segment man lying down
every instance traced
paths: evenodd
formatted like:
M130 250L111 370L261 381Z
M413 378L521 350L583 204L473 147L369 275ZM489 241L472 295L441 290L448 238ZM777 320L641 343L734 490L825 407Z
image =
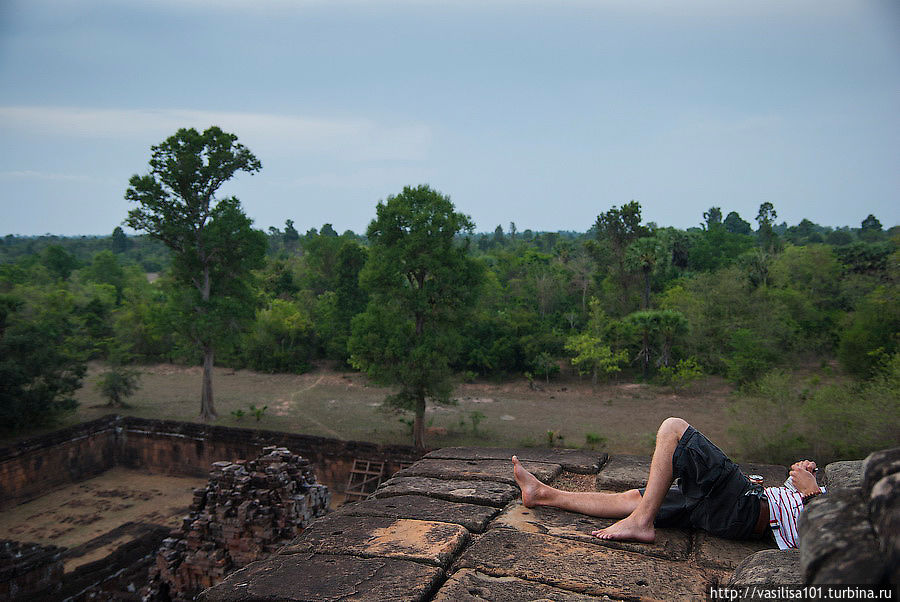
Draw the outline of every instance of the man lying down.
M544 484L524 468L516 456L512 458L515 479L521 490L525 507L548 506L602 518L621 519L609 527L591 533L599 539L653 543L656 527L699 528L717 536L734 539L746 539L764 536L770 528L780 549L798 547L797 520L808 500L826 491L816 483L814 462L803 460L792 465L785 486L764 488L759 484L751 482L729 458L700 432L680 418L667 418L659 428L646 487L618 493L563 491Z

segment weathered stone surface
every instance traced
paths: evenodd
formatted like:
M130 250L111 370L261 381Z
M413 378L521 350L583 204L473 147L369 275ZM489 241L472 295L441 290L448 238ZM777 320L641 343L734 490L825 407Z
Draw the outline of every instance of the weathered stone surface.
M425 563L445 568L468 540L468 531L460 525L442 522L434 522L386 517L359 517L340 514L319 520L288 545L278 551L282 555L310 553L329 554L349 554L362 557L394 558Z
M747 463L738 465L741 471L746 475L757 474L763 477L763 484L765 487L778 486L782 486L789 473L787 467L776 465Z
M428 477L452 480L489 480L515 485L512 463L508 461L496 460L450 460L426 458L405 469L395 473L394 477ZM561 471L561 465L528 461L523 462L523 466L540 480L546 483L557 477Z
M884 558L879 551L865 505L861 500L859 490L845 489L814 498L801 513L798 523L798 531L800 539L800 558L804 583L863 584L880 582L885 573Z
M800 551L796 549L782 550L762 550L744 559L737 567L728 582L729 586L769 585L798 585L803 584L803 575L800 563Z
M602 519L545 507L526 508L522 503L515 503L507 507L490 526L495 527L507 527L529 533L537 533L570 539L594 545L599 545L636 552L671 560L685 560L690 550L690 537L687 532L675 529L657 529L656 541L652 544L601 540L591 535L591 531L604 528L614 523L614 520Z
M197 599L210 602L267 601L349 600L362 602L423 600L429 596L444 573L441 569L412 562L387 558L367 559L348 556L314 555L295 554L290 556L278 555L252 564L232 574L222 583L202 593Z
M841 489L856 488L860 488L862 484L862 467L863 461L848 461L834 462L826 465L824 472L824 484L828 490L832 492Z
M760 551L770 549L776 545L768 540L730 540L714 536L702 531L696 531L694 539L695 559L702 565L729 571L734 571L738 565L750 556ZM657 530L658 534L662 530Z
M502 460L509 461L512 455L517 455L520 460L524 462L528 461L555 464L559 464L564 470L581 474L595 474L607 460L607 453L602 453L571 449L543 448L484 448L462 447L447 447L427 453L425 458L470 460Z
M879 548L885 559L886 565L891 573L889 578L893 584L900 584L900 473L895 473L881 479L872 487L868 505L871 521L877 537Z
M609 491L624 491L630 489L645 487L649 473L650 458L645 456L627 455L615 455L610 457L597 476L597 489Z
M499 512L498 508L487 506L454 502L417 495L405 495L379 499L370 499L345 506L340 510L342 514L358 516L382 516L430 521L438 521L458 524L475 533L480 533L484 531L488 522Z
M876 483L886 476L900 472L900 447L895 447L890 449L874 452L867 457L863 462L863 482L862 486L867 496Z
M380 486L373 495L377 498L383 498L402 495L422 495L450 501L502 507L520 495L520 491L517 486L499 482L469 480L465 481L451 481L426 477L400 477L391 479Z
M512 577L493 577L471 569L462 569L451 576L434 598L434 602L471 602L489 600L493 602L520 602L524 600L555 602L594 602L598 598Z
M650 458L645 456L627 455L615 455L610 457L597 476L597 490L618 491L645 487L649 474ZM744 474L758 474L763 476L763 486L781 486L788 475L788 468L777 465L755 464L743 464L738 466Z
M685 562L674 562L634 553L545 535L525 533L512 529L503 528L490 530L465 550L457 564L456 568L470 568L494 576L519 578L589 595L607 595L619 598L646 598L666 600L704 599L709 585L715 578L700 568Z

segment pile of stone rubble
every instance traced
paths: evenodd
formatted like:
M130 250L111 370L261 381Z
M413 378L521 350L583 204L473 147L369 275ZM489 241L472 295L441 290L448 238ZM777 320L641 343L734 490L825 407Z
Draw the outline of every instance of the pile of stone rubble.
M190 513L158 550L155 567L151 569L149 584L143 593L145 600L160 599L191 599L202 590L220 582L230 573L256 560L267 557L299 534L314 519L326 513L330 497L327 487L317 483L308 461L282 447L264 447L262 454L252 461L214 462L207 488L195 490Z

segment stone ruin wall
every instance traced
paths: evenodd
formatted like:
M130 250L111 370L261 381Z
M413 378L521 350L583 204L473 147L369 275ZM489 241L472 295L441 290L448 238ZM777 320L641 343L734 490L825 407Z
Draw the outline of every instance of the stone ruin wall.
M96 476L116 466L175 476L207 476L214 462L256 457L266 446L284 447L306 459L318 482L330 489L333 504L341 501L355 458L383 462L385 478L421 457L412 447L381 445L286 433L109 415L103 418L21 441L0 450L0 511L39 497L57 488ZM40 554L44 547L29 544L31 552L13 560L0 558L0 569L10 569L0 575L0 599L11 599L5 588L13 588L22 593L46 589L48 583L58 590L62 578L62 549ZM111 556L85 566L66 577L66 581L77 580L77 588L68 594L57 590L57 595L72 595L93 584L107 583L120 567L134 562L145 553L119 549ZM149 532L138 544L155 547L164 536Z
M34 599L52 595L60 589L63 573L62 548L54 546L44 546L37 544L30 544L0 539L0 600L9 600L30 598Z
M326 513L330 496L327 487L318 484L307 460L282 447L269 446L263 449L262 454L251 461L214 462L207 488L196 490L190 513L183 521L182 527L165 539L156 556L156 563L150 572L149 585L141 592L144 600L190 600L202 590L217 584L233 571L270 555L302 532L312 521Z
M118 426L115 420L108 417L26 440L0 450L0 510L12 507L40 496L58 487L94 477L114 467L119 453Z
M412 463L421 456L411 447L384 445L287 433L110 415L106 417L20 442L0 450L0 511L40 496L60 486L77 482L100 474L116 466L175 476L207 476L213 462L256 457L265 446L283 446L309 460L319 482L329 486L335 502L340 502L355 458L385 462L385 479L405 464Z

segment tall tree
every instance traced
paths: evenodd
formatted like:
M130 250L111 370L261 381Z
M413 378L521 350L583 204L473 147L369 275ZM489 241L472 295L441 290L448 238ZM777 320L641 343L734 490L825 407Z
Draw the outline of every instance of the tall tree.
M377 217L368 225L367 236L370 242L370 253L359 279L372 296L366 311L354 318L350 341L351 363L379 382L400 387L399 391L386 399L388 405L415 412L413 433L416 448L424 449L424 415L427 399L447 403L452 389L449 365L458 353L460 346L459 328L471 311L482 279L482 266L468 255L468 243L457 240L459 233L472 233L474 226L469 217L456 211L449 198L425 185L405 188L402 193L377 204Z
M649 309L650 303L651 281L651 277L656 265L660 262L662 251L662 246L659 240L654 237L644 237L633 242L628 248L626 254L626 263L630 266L642 273L644 282L643 303L643 309Z
M757 234L760 246L767 251L775 250L778 240L778 236L773 229L774 220L777 218L777 214L772 203L765 202L760 205L756 219L758 226Z
M707 211L703 213L704 223L704 229L709 230L722 225L722 215L721 208L713 206Z
M639 238L650 235L650 230L646 227L641 225L641 206L637 201L632 201L623 205L621 209L615 206L606 212L599 215L595 224L595 231L597 240L601 247L605 246L613 257L614 275L620 288L619 310L623 311L627 310L629 291L631 283L631 275L626 267L626 250L631 243Z
M247 289L251 270L262 266L267 242L264 232L251 229L251 221L244 213L236 197L217 199L215 195L219 188L239 171L254 173L261 169L261 162L231 134L213 126L201 133L194 129L179 129L173 136L151 149L150 174L132 176L124 198L140 205L130 212L125 224L162 241L171 249L173 276L185 293L183 299L189 311L182 312L181 329L197 346L203 355L203 374L200 417L207 421L217 417L213 402L212 373L215 344L226 337L235 324L252 316L253 312Z
M733 234L744 234L748 235L752 233L752 229L750 223L745 220L735 211L730 211L723 222L726 230Z

